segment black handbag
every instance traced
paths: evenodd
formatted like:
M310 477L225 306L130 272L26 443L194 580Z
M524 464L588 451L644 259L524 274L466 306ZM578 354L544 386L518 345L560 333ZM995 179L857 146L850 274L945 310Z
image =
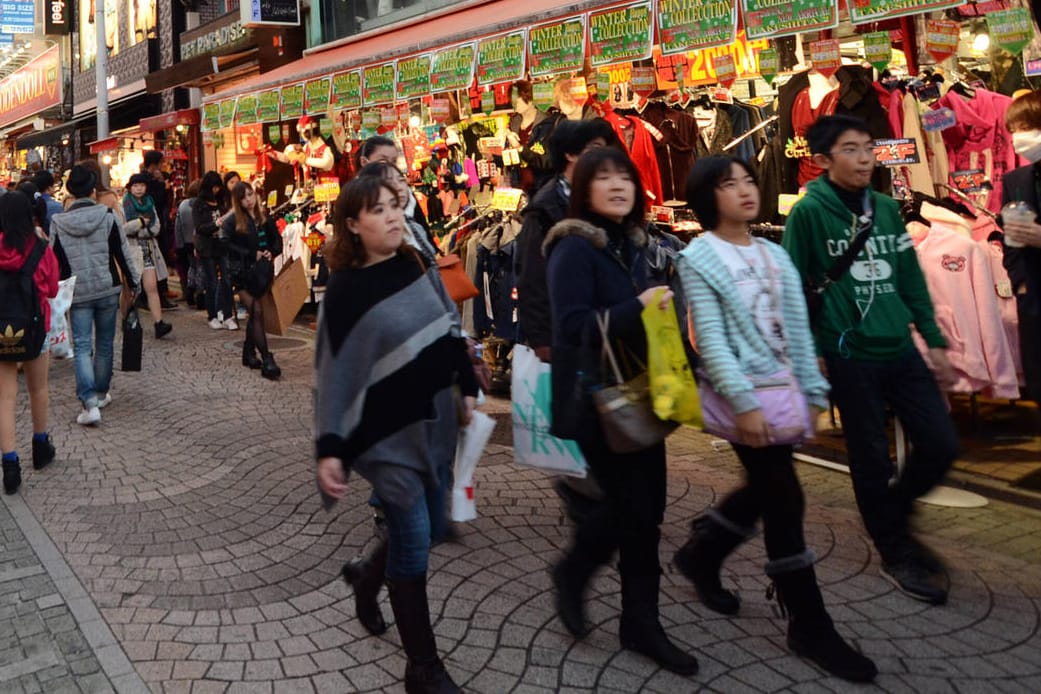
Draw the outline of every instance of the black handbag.
M138 372L142 370L143 331L137 311L132 305L122 321L123 338L122 343L121 366L123 371Z
M246 274L243 288L254 297L260 297L270 289L274 278L274 266L272 261L265 257L256 261Z

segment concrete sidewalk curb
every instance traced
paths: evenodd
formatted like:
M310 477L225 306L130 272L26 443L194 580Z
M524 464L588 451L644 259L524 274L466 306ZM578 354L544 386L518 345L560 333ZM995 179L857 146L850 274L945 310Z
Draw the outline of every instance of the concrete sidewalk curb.
M39 522L20 495L4 495L3 500L18 527L37 556L77 623L83 636L93 651L105 675L119 694L149 694L150 690L134 668L122 647L97 608L94 602Z

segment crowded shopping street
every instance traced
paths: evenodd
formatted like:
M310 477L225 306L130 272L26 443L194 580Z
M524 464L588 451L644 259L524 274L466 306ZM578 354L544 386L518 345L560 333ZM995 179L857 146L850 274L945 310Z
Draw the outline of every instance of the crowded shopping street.
M72 397L52 397L52 436L60 454L44 471L27 470L20 494L2 497L3 553L0 557L0 690L7 692L229 692L399 692L403 658L395 631L372 637L360 624L339 567L374 542L368 483L352 476L347 496L329 513L322 510L315 488L311 438L313 335L304 320L276 342L283 374L278 384L255 377L238 365L242 333L210 331L202 313L174 312L174 336L147 344L141 373L117 373L102 425L89 429L74 422L79 409ZM713 446L713 437L683 429L668 440L668 504L662 531L662 618L672 638L697 655L702 671L691 679L675 675L618 646L619 582L614 567L603 568L592 583L588 607L592 633L576 643L556 617L549 570L571 532L549 475L513 464L507 400L491 399L482 408L498 422L476 472L476 521L457 524L458 538L431 550L430 599L438 643L455 680L466 692L801 692L850 691L849 686L790 654L784 645L785 621L766 597L765 554L760 536L739 549L726 565L724 581L736 585L743 599L741 615L729 618L706 609L667 560L687 536L689 523L739 482L740 470L731 452ZM838 628L879 666L875 692L1037 692L1041 683L1041 513L1025 505L992 501L984 508L958 509L919 504L914 522L951 568L949 603L939 608L912 600L880 577L878 560L863 532L847 474L801 463L797 470L806 490L806 539L818 554L817 570ZM52 393L72 393L73 364L56 360L51 367ZM19 410L19 440L29 433L24 410Z

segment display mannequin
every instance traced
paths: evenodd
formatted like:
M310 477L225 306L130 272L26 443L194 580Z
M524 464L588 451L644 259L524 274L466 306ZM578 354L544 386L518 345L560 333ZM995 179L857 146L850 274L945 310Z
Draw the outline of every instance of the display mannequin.
M574 81L569 78L558 81L554 87L555 106L570 120L580 120L583 118L585 101L576 101L572 96L572 88Z
M282 162L289 163L299 167L308 167L304 182L324 180L339 180L333 170L335 159L331 148L322 137L317 120L305 115L298 120L296 127L303 144L289 144L283 152L272 151L268 154Z
M828 93L838 89L840 85L839 81L834 74L826 76L815 70L811 70L808 75L809 81L809 88L810 108L817 109Z
M509 130L506 135L507 141L510 148L519 149L528 145L535 127L548 117L533 102L533 88L531 82L523 79L513 83L512 96L512 102L514 113L509 120ZM530 166L526 165L518 171L513 169L511 179L511 184L526 190L531 189L534 185L536 177Z

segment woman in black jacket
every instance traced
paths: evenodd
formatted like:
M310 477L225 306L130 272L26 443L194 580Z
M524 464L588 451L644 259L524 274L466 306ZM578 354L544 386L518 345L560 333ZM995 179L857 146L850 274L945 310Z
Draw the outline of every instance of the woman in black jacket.
M215 171L209 171L204 175L198 196L192 206L195 248L204 274L206 307L210 327L214 329L226 328L230 330L237 329L229 277L223 264L225 260L223 245L220 235L222 225L233 214L228 205L224 186L220 174Z
M222 227L222 236L227 242L226 266L231 284L238 290L240 299L249 315L243 347L242 364L253 369L260 369L262 377L274 380L282 373L268 348L261 299L270 289L274 274L273 259L282 253L282 240L274 220L265 213L258 196L251 185L240 181L231 190L233 216L227 218ZM259 349L261 360L255 355Z
M548 259L547 275L552 319L554 367L552 372L554 395L570 390L561 385L582 380L591 384L602 382L594 376L587 380L579 374L579 365L592 363L584 355L600 356L598 317L607 316L611 341L646 364L646 337L641 319L641 310L661 292L664 303L673 295L664 287L651 287L645 258L644 199L637 169L625 153L615 148L601 148L583 154L574 170L568 218L551 228L544 245ZM620 636L623 647L642 653L664 668L683 675L694 675L698 669L697 660L671 643L659 621L658 598L661 571L658 550L666 493L666 459L664 442L634 453L620 454L610 450L588 394L578 403L567 403L583 421L571 431L561 431L554 401L554 431L577 440L595 479L605 494L605 500L577 526L573 547L552 570L559 616L571 633L580 638L588 632L583 606L584 589L595 570L619 550L622 597Z

